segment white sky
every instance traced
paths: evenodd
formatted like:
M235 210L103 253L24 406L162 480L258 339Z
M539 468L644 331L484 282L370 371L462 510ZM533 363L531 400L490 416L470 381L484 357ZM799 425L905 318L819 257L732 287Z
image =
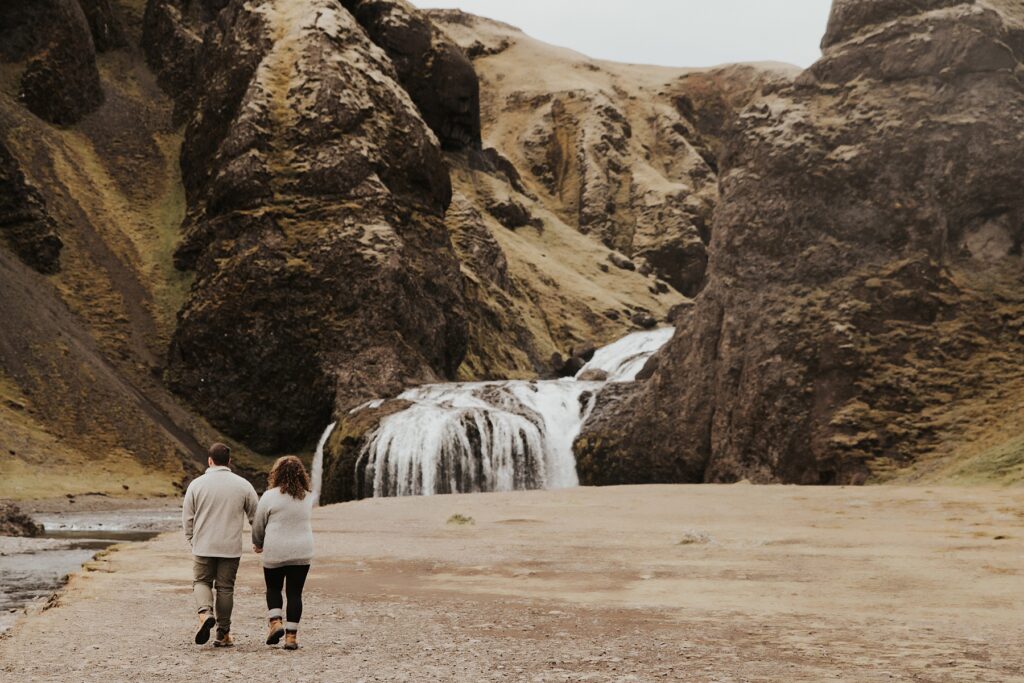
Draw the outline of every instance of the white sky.
M576 50L592 57L624 62L677 66L706 66L738 61L780 61L808 67L820 54L818 45L825 31L831 0L411 0L419 7L456 7L468 12L500 20L519 27L532 36L546 42Z

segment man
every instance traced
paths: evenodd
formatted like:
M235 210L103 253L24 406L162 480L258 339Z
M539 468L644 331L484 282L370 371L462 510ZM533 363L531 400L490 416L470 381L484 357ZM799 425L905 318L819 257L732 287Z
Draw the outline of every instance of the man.
M230 449L222 443L215 443L209 448L208 468L205 473L191 482L185 493L182 517L184 533L191 545L194 558L194 574L193 591L199 615L199 628L195 636L195 643L201 645L208 642L212 628L217 625L216 647L229 647L234 644L230 632L234 584L243 547L242 534L244 517L252 523L258 503L257 494L250 483L230 470ZM214 589L217 597L214 610Z

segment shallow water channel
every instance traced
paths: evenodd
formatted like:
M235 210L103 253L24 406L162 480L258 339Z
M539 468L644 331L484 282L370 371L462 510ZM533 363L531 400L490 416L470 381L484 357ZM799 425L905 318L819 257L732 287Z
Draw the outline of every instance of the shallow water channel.
M180 512L170 508L149 510L140 509L71 513L38 514L35 518L46 529L42 536L35 538L18 538L0 537L0 632L9 629L19 614L27 607L46 600L64 585L69 574L78 571L99 552L115 544L147 540L162 532L175 528L180 522Z

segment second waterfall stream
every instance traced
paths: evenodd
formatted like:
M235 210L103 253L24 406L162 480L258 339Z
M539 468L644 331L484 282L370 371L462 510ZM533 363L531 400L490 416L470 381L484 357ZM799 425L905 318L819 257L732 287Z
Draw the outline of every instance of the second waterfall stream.
M608 374L605 381L582 381L572 377L555 380L513 380L432 384L409 389L395 398L412 405L383 419L367 438L355 467L374 497L563 488L579 485L572 445L594 405L597 392L608 382L632 382L650 357L672 338L674 328L633 333L597 351L577 377L589 370L601 370ZM313 492L318 499L323 475L323 449L336 424L331 424L320 438L313 464ZM351 412L379 407L384 400L376 400Z

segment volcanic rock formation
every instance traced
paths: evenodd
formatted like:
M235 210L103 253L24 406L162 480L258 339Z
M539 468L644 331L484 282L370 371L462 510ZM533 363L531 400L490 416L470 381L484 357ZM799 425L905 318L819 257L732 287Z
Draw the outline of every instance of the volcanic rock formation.
M264 469L263 455L310 449L329 422L339 421L335 442L366 438L366 425L347 411L369 399L389 398L425 381L531 379L579 370L581 351L671 321L679 334L631 384L603 391L575 449L583 482L732 480L846 482L936 470L1002 478L1020 451L1024 291L1020 278L1023 9L1011 0L837 0L820 61L805 72L774 64L672 69L607 63L537 42L513 27L453 11L419 11L403 0L9 0L0 4L0 420L0 478L25 497L61 489L167 493L202 466L202 441L230 439L243 469Z
M0 502L0 536L34 537L42 533L42 527L36 524L33 519L14 504L7 502Z
M787 87L778 87L736 113L718 162L721 197L713 224L707 287L660 358L660 368L627 407L609 401L607 409L634 416L628 424L594 419L576 443L580 463L630 462L629 468L598 467L586 480L613 483L648 480L647 471L662 472L658 480L853 483L955 453L963 456L975 442L997 445L1019 430L1019 398L1024 395L1024 289L1020 267L1024 204L1018 185L1024 169L1019 143L1024 135L1024 12L1018 2L1003 0L910 3L839 0L834 5L821 59Z
M393 65L370 42L353 17L334 1L229 3L205 35L195 87L201 94L185 135L182 163L188 205L184 240L175 257L179 267L197 270L196 284L179 317L170 353L168 375L171 385L222 430L264 452L289 449L316 435L336 403L341 409L377 395L395 392L409 380L425 381L455 375L465 349L461 279L442 219L452 191L439 146L398 81Z
M103 102L103 94L96 63L96 53L89 21L78 0L10 0L0 5L0 58L3 62L24 64L20 76L20 98L28 109L48 122L60 125L72 125ZM105 31L109 24L102 21L103 3L98 0L83 0L98 30Z
M445 150L481 149L481 133L478 79L471 63L464 53L422 13L416 10L403 0L344 0L344 4L363 27L373 42L385 51L393 64L400 82L417 106L424 120L435 133Z

